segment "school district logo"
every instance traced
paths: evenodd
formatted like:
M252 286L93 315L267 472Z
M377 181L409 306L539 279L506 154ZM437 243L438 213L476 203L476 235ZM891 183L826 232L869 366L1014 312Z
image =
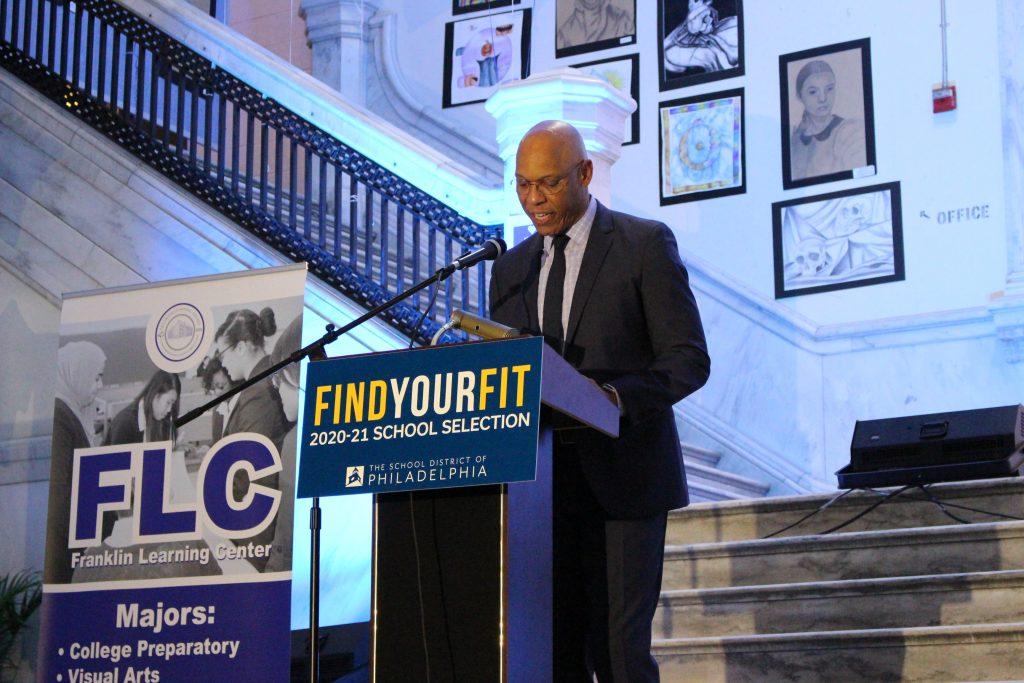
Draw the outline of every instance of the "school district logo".
M353 466L347 468L346 472L345 485L346 488L351 487L359 487L363 486L363 480L364 466Z
M167 359L173 362L185 360L194 354L203 340L205 329L203 317L196 307L186 303L180 303L168 309L158 320L155 332L157 349Z
M178 303L169 307L160 315L151 319L147 332L147 349L151 358L160 369L170 372L179 372L195 364L195 357L209 346L206 320L208 319L198 307L189 303Z

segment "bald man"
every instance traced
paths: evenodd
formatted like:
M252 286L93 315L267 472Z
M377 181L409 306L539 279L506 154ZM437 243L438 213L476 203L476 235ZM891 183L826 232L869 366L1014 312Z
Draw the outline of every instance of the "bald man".
M613 681L658 681L658 666L650 654L651 626L660 591L667 511L688 505L686 482L672 406L707 382L710 364L700 318L671 230L664 224L611 211L591 197L588 188L594 170L579 133L566 122L545 121L530 129L519 146L516 163L516 187L521 204L537 231L496 261L491 274L491 316L498 322L542 335L579 371L596 382L621 409L620 436L614 440L587 428L556 432L554 460L554 664L556 681Z

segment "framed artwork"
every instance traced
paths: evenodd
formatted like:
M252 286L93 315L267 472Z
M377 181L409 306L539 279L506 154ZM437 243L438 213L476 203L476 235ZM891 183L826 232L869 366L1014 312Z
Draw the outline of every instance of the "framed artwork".
M876 166L869 38L866 38L779 56L783 188L790 189L834 181L876 175Z
M638 104L637 110L626 120L623 141L623 146L639 143L640 136L640 118L639 57L638 53L619 57L615 57L573 65L573 67L607 82L617 89L631 96Z
M742 0L658 0L658 51L660 92L737 76L744 75L743 18Z
M445 48L443 103L444 108L466 105L485 101L503 83L524 78L529 74L529 58L531 9L527 9L447 22L445 29Z
M559 58L636 43L636 0L556 0L556 58Z
M900 183L889 183L774 203L772 207L775 286L775 297L780 298L904 280Z
M515 4L520 4L520 0L452 0L452 13L455 15L487 10L502 7L506 7Z
M666 205L744 193L746 189L745 178L744 89L735 89L664 102L659 105L659 139L660 205Z

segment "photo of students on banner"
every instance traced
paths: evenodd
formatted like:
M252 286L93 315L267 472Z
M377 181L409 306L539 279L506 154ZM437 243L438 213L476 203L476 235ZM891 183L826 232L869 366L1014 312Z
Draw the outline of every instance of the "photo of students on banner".
M287 418L278 387L279 378L267 379L245 390L177 434L173 426L185 403L188 410L270 366L273 343L289 336L295 345L283 353L288 356L301 342L301 301L298 306L278 303L257 308L214 309L214 344L193 372L171 373L156 368L150 360L141 358L146 347L124 348L145 333L145 325L113 330L99 323L94 334L80 332L59 348L58 379L60 389L56 398L53 458L54 468L71 475L74 448L104 445L118 445L172 441L171 503L195 503L195 476L202 456L222 437L249 432L264 434L281 454L287 433L294 439L295 406ZM271 554L282 555L281 549L272 547L267 555L234 559L217 559L216 547L229 541L208 533L200 541L177 541L140 544L132 543L132 509L104 512L100 545L73 554L67 550L67 513L49 516L47 583L81 582L258 572L265 569ZM291 524L284 525L276 537L277 522L244 542L264 547L276 538L278 544L290 543ZM70 502L69 479L51 479L51 505ZM243 499L250 483L244 472L235 473L232 489L236 500ZM172 559L150 565L137 563L139 552ZM261 479L260 484L279 490L279 474ZM110 549L121 549L116 558L136 561L107 564ZM279 334L278 319L287 319L289 334ZM294 446L290 445L291 459L281 458L294 470ZM285 478L294 482L293 470Z
M299 372L297 365L253 385L177 429L177 418L258 374L300 346L306 268L293 267L67 296L62 307L49 496L40 655L41 670L75 679L74 671L142 670L156 666L173 681L187 675L213 676L222 661L238 674L238 655L246 653L245 670L286 672L290 656L288 640ZM138 651L120 661L68 661L68 647L84 638ZM172 631L147 626L144 607L150 603L169 613L193 615ZM243 616L253 603L264 607L259 629ZM125 596L137 602L133 612L124 604Z

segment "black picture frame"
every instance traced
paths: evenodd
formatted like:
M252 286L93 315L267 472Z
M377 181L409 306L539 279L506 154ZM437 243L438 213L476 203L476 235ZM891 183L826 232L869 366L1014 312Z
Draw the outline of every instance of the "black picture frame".
M442 108L450 108L485 102L494 89L484 89L478 99L456 101L453 96L452 87L455 53L454 41L457 24L486 20L490 30L500 30L501 25L498 21L503 17L512 17L517 14L521 15L521 29L518 41L512 41L519 51L520 59L520 68L519 79L524 79L530 74L530 50L532 9L524 8L480 17L457 19L446 23L445 27ZM497 84L504 83L507 79L502 78Z
M745 93L743 87L672 100L660 103L658 112L659 148L659 198L662 206L746 193L745 134ZM724 144L732 150L733 179L731 184L719 184L726 169L720 169L718 176L713 175L723 156L715 157L715 150ZM712 110L717 107L724 108L731 99L733 129L727 137L714 126L727 122L728 113L717 115ZM680 182L688 181L693 183L693 189L680 192L665 190L670 185L675 185L673 162L677 155L680 161L676 168ZM693 124L685 135L676 140L677 125L689 121ZM699 155L708 154L698 159L682 158L684 144L688 155L692 147ZM690 145L691 130L699 133ZM736 163L740 166L737 183L735 168ZM673 117L678 117L678 123L672 123ZM684 175L692 171L695 175L691 177ZM711 124L706 123L704 118L711 118ZM737 102L739 107L738 117L735 111ZM671 128L666 131L666 122Z
M697 15L694 21L703 18L710 24L717 14L716 27L704 24L701 29L704 33L690 33L687 29L680 38L686 42L693 42L694 57L703 59L704 66L694 66L686 67L680 71L667 69L665 40L678 29L682 31L690 11L689 0L658 0L657 6L659 91L663 92L745 75L744 25L743 0L710 0L709 9L715 12ZM708 40L707 36L718 32L721 40ZM733 38L735 42L735 56L731 46Z
M489 0L481 5L459 7L459 0L452 0L452 14L457 15L478 12L485 12L497 8L507 7L520 4L521 0Z
M874 124L870 45L869 37L786 54L779 56L780 107L783 189L792 189L836 181L868 177L877 174ZM803 135L799 130L807 107L796 87L802 69L809 68L812 63L826 63L832 74L833 90L828 110L832 117L830 124L816 134ZM842 81L861 81L860 98L845 97L843 102L837 102ZM794 124L791 99L801 100L800 124ZM859 52L859 71L850 66L855 52ZM798 157L794 160L794 150L805 150ZM849 144L852 139L863 140L860 145ZM825 143L816 150L810 149L817 142ZM804 91L809 89L806 79L803 84Z
M775 298L778 299L905 280L902 226L901 187L897 181L872 186L853 188L825 194L782 201L772 204ZM871 229L875 235L886 230L884 218L887 214L890 225L892 265L884 271L880 270L885 264L875 242L870 248L860 247L861 255L853 254L853 241L843 239L855 233ZM838 267L860 268L864 277L834 276L829 283L828 273L820 274L824 269ZM787 210L797 206L821 204L811 216L784 215ZM841 202L854 197L867 198L862 202ZM853 224L865 224L860 229L849 231ZM820 217L818 226L811 220L815 216ZM794 287L792 283L802 281L805 285ZM802 230L803 234L792 235L793 230ZM872 269L884 274L871 276Z
M630 95L637 103L637 108L630 117L630 135L628 141L624 141L622 146L638 144L640 140L640 116L639 53L634 53L571 65L573 68L582 69L608 63L619 62L630 62L631 75L630 82Z
M623 4L631 6L632 18L632 32L617 36L594 40L589 42L561 46L562 36L561 27L558 22L559 8L567 4L575 4L576 0L556 0L555 24L555 58L562 58L619 47L636 44L636 0L629 0ZM622 4L622 0L617 0L616 5Z

